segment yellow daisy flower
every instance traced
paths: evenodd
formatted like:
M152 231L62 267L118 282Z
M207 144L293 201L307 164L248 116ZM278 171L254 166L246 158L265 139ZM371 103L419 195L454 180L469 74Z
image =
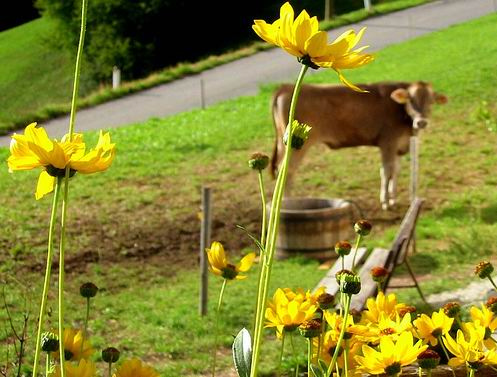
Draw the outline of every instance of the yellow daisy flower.
M428 345L422 345L421 339L413 346L413 335L409 332L403 332L398 338L396 342L389 337L381 337L378 351L367 345L362 345L362 350L363 356L355 356L356 361L365 372L376 375L379 374L385 374L388 376L397 376L401 371L403 366L409 365L416 361L418 355L427 349Z
M412 326L410 313L408 313L401 318L398 314L395 319L390 318L387 314L381 313L378 323L372 323L367 326L369 333L364 333L370 343L376 344L382 340L380 339L387 337L396 340L404 333L407 332L412 333Z
M418 338L422 339L424 343L430 343L432 347L438 345L438 339L443 335L447 334L450 330L454 322L454 318L451 318L446 315L444 309L441 309L437 312L433 312L430 318L427 314L423 314L413 322Z
M484 327L481 326L477 327L466 327L467 331L466 337L462 330L457 331L456 339L453 339L449 333L443 337L443 342L447 349L454 357L449 359L448 364L451 367L456 367L464 365L477 370L485 360L485 353L483 349L483 340L485 335L485 331Z
M495 348L496 344L494 342L490 337L497 329L497 318L495 315L486 305L482 304L481 306L481 310L474 306L471 307L470 312L471 317L473 321L478 323L485 328L485 335L484 342L487 348Z
M278 337L282 337L283 331L292 331L305 321L313 318L315 311L316 313L317 306L308 300L301 301L299 295L295 295L295 299L289 299L284 290L278 288L273 297L269 302L265 312L265 316L267 320L265 327L269 328L276 327Z
M374 59L372 55L361 53L367 46L353 50L362 37L365 28L361 29L357 34L352 30L347 31L335 39L332 43L328 44L328 34L324 31L319 31L319 23L316 16L312 17L304 10L295 18L293 9L288 1L280 9L280 18L270 24L263 20L254 20L253 29L257 35L267 42L280 47L288 53L296 57L302 63L316 69L320 67L331 68L336 71L342 83L357 91L363 91L347 81L341 72L342 69L356 68L369 63Z
M56 178L64 176L66 167L71 168L71 176L77 172L87 174L104 171L109 167L115 157L115 144L110 143L110 135L101 131L96 147L87 152L82 134L73 134L73 140L69 142L69 136L65 135L60 142L56 140L51 140L43 127L37 127L36 123L32 123L25 128L24 135L13 134L10 146L10 155L7 161L10 173L16 170L29 170L37 168L43 168L39 177L35 196L37 200L53 191Z
M66 363L64 364L65 368L65 377L96 377L96 368L95 364L91 361L85 360L86 359L81 359L78 364ZM55 377L60 377L61 373L60 366L57 366L53 375Z
M239 280L245 279L247 275L241 275L240 272L247 272L251 267L254 261L256 254L253 252L248 254L242 258L240 262L236 265L229 263L225 253L224 248L220 242L215 241L211 244L211 248L206 250L211 271L215 274L221 276L225 279L230 280L234 279Z
M84 339L82 331L71 328L66 328L68 329L64 329L64 344L65 360L76 361L84 359L88 359L93 355L94 351L88 339ZM59 351L57 351L52 353L53 357L59 359Z
M382 292L379 292L376 298L368 298L366 304L366 308L363 312L363 316L362 320L366 323L370 322L373 323L378 323L381 315L385 315L393 319L403 311L408 306L402 303L398 303L396 295L393 293L386 295Z
M159 373L153 368L143 364L141 360L134 358L129 360L124 361L122 365L121 365L113 376L114 377L160 377Z

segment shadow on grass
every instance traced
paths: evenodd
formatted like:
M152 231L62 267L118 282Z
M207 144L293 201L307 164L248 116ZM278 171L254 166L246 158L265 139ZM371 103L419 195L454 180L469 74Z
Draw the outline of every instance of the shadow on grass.
M497 203L494 203L482 208L481 212L480 217L483 222L487 224L492 224L497 223Z

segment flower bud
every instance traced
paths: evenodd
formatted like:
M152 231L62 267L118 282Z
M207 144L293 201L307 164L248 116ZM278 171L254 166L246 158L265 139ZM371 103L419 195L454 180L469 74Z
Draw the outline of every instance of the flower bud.
M117 349L113 347L109 347L103 350L102 351L102 360L105 362L110 363L114 363L118 361L120 356L120 351Z
M266 155L262 153L258 152L254 153L253 153L248 162L248 165L251 169L261 171L265 169L268 166L269 162L269 157Z
M490 262L486 261L481 261L475 268L475 275L476 275L482 279L489 278L493 272L494 271L494 267L493 266Z
M417 358L417 359L419 367L423 369L433 369L437 367L440 361L440 357L438 353L437 352L430 349L428 349L419 354Z
M455 318L460 312L461 311L461 307L459 303L457 302L448 302L442 307L446 315L451 318Z
M360 293L361 288L361 283L360 278L358 275L352 274L353 275L347 274L341 274L340 277L340 281L339 288L341 292L347 294L351 295Z
M405 305L398 310L399 316L399 317L403 318L406 314L410 314L414 313L417 310L415 306L407 305Z
M46 332L42 334L41 339L41 347L42 351L49 353L51 352L55 352L59 349L59 345L58 336L55 334L50 332Z
M341 276L344 275L355 275L352 271L345 269L343 269L336 272L335 277L337 284L340 285Z
M318 336L321 332L321 322L313 319L305 321L299 326L299 331L302 336L308 338L313 338Z
M322 311L332 308L334 304L335 298L335 296L325 292L317 297L317 302L319 309L324 310Z
M362 318L362 312L354 308L351 308L349 312L349 313L352 317L354 322L356 323L360 322Z
M335 244L335 252L341 257L343 257L351 253L352 246L349 242L345 241L340 241Z
M80 295L85 298L90 298L95 297L98 291L98 287L94 284L90 282L89 282L82 284L80 287Z
M487 308L493 312L495 314L497 314L497 297L495 296L493 296L489 298L486 303Z
M372 224L369 221L365 220L358 220L354 225L354 229L357 235L366 236L370 233L372 228Z
M302 123L300 123L295 119L292 124L292 142L291 147L297 150L301 149L307 139L308 139L310 131L312 127ZM288 128L283 137L283 141L285 145L287 145L288 137Z
M371 274L373 281L381 283L385 282L386 278L387 278L389 273L387 269L383 267L379 266L378 266L371 268Z

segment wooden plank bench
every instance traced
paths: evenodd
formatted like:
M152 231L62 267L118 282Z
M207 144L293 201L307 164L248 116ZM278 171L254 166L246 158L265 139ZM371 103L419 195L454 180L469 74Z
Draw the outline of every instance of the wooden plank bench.
M385 289L394 287L389 285L392 274L397 266L405 264L412 279L414 284L410 286L416 287L422 299L426 302L408 260L408 248L415 235L415 226L424 200L416 197L412 202L401 223L399 229L390 249L378 248L373 249L368 255L366 248L359 248L356 259L356 268L361 279L361 289L360 293L352 297L351 308L361 311L364 307L368 298L376 295L378 287L371 277L371 268L378 266L384 267L389 273L383 287ZM330 269L327 274L318 284L315 289L324 286L327 292L334 295L338 294L338 284L336 283L335 274L342 269L342 263L339 258ZM345 259L345 269L351 269L353 254L351 252Z

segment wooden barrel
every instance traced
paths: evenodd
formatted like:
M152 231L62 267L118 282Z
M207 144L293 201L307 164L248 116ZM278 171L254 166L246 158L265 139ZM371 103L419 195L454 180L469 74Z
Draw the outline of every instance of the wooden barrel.
M284 198L282 204L279 231L276 246L276 258L283 259L293 256L300 255L321 261L336 258L334 251L334 245L340 240L349 240L353 233L353 213L350 203L342 199L308 198ZM272 204L268 203L268 213Z

